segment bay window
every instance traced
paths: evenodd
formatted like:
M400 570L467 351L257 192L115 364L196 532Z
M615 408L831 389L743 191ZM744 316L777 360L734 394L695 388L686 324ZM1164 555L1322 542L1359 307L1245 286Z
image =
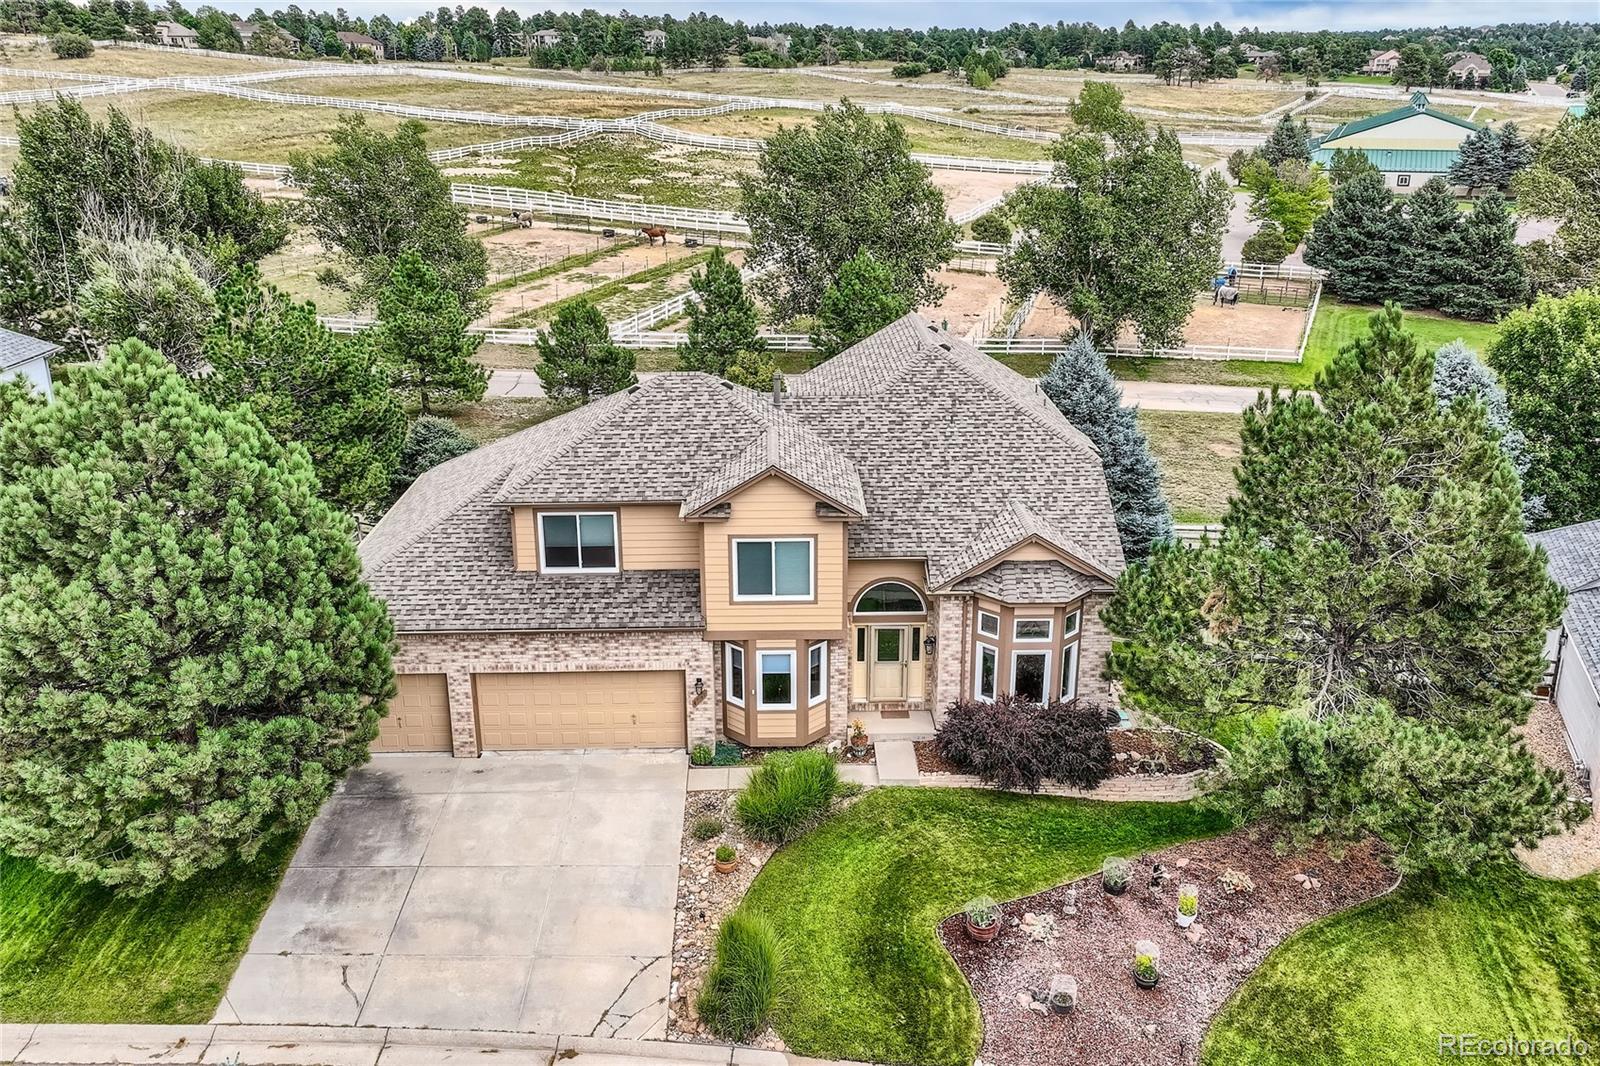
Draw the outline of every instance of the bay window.
M795 672L796 652L789 650L758 650L756 654L758 667L757 710L762 711L792 711L796 709L795 690Z
M726 697L730 702L742 707L745 702L745 653L742 646L735 644L726 644L725 652Z
M818 642L810 645L808 649L808 703L813 706L827 698L827 642Z

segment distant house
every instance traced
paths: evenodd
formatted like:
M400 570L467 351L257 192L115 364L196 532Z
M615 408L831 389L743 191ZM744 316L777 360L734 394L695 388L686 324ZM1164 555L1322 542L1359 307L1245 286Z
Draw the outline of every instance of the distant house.
M790 45L790 38L787 34L775 33L769 36L747 35L747 42L751 47L763 48L779 56L787 57Z
M1492 65L1486 57L1474 52L1468 52L1460 55L1449 69L1449 77L1452 84L1463 88L1479 88L1487 86L1492 70Z
M298 47L298 42L282 28L270 23L259 23L234 20L232 25L246 51L251 49L253 40L260 35L270 43L275 37L291 47Z
M1413 92L1409 105L1388 112L1343 124L1312 142L1312 161L1328 167L1337 149L1360 150L1383 173L1387 184L1397 192L1409 193L1431 178L1446 175L1458 157L1461 143L1479 128L1476 124L1430 107L1425 92Z
M170 21L162 21L154 23L154 28L158 42L167 46L189 48L198 47L198 35L196 31L184 25Z
M349 53L354 54L365 52L380 60L386 58L386 52L384 44L376 39L365 34L355 32L343 31L336 34L338 39Z
M643 34L643 46L646 54L661 54L665 51L668 36L666 31L658 29L646 29Z
M257 23L237 20L233 20L231 24L233 29L247 49L252 39L263 28Z
M1097 57L1095 63L1097 68L1120 72L1143 70L1145 63L1144 56L1120 50L1113 53Z
M561 31L554 29L542 29L533 32L527 36L531 46L536 49L555 46L561 43L563 36Z
M1400 53L1396 50L1374 50L1370 53L1368 61L1361 69L1363 74L1385 76L1392 74L1400 59Z
M1592 782L1600 759L1600 519L1536 533L1530 538L1547 551L1549 575L1569 594L1560 627L1549 635L1546 658L1552 665L1551 696L1564 721L1568 743L1581 774L1587 769Z
M49 400L53 394L48 359L62 349L56 344L24 334L0 328L0 381L17 380L25 381Z
M1246 63L1257 64L1268 58L1278 58L1278 52L1274 50L1262 49L1252 44L1240 43L1239 50Z

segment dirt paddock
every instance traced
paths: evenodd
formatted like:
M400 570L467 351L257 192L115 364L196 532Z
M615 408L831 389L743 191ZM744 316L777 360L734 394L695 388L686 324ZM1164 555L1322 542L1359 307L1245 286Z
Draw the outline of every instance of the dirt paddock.
M1240 302L1231 306L1213 305L1208 295L1197 298L1184 332L1184 343L1192 345L1256 348L1298 349L1309 309ZM1041 297L1033 312L1022 326L1019 337L1062 337L1076 326L1074 318L1048 297ZM1118 336L1119 344L1136 347L1138 339L1129 327Z
M935 276L938 283L947 286L948 290L943 298L935 303L918 308L918 313L932 322L947 321L951 332L962 335L987 312L992 305L1004 297L1007 285L996 275L943 270Z
M1038 175L933 169L932 182L944 192L947 213L954 215L1009 192Z

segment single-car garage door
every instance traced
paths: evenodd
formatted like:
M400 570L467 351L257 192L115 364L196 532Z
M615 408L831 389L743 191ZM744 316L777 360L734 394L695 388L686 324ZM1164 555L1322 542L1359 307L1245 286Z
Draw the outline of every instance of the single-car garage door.
M617 671L609 672L519 673L478 673L474 678L481 747L485 750L584 748L683 747L686 741L684 674L674 671Z
M371 745L371 750L381 752L448 751L452 749L450 717L445 674L401 674L396 677L398 693L390 702L388 715L380 721L380 735Z

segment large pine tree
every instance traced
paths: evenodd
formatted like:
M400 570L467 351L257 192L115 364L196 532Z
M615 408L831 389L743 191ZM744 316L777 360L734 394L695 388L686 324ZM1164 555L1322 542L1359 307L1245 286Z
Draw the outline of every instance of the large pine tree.
M162 356L135 340L112 348L104 365L73 376L48 405L15 385L0 385L0 773L0 848L55 870L137 893L255 853L267 842L305 827L344 771L363 760L392 687L389 620L362 582L351 520L319 498L311 461L302 447L277 443L246 407L223 409L204 401Z
M1360 173L1337 187L1329 210L1317 220L1306 243L1304 261L1327 272L1326 285L1331 293L1351 302L1375 303L1394 295L1397 264L1391 258L1394 220L1394 195L1385 184L1382 174L1374 170Z
M1084 337L1078 337L1059 355L1039 382L1042 389L1060 411L1094 443L1100 454L1125 556L1130 560L1145 559L1154 545L1172 538L1172 520L1169 505L1162 491L1160 472L1150 452L1148 442L1137 422L1137 408L1122 405L1122 394L1103 357Z
M1397 285L1395 297L1405 307L1440 307L1454 300L1460 287L1475 283L1469 268L1464 270L1465 259L1461 230L1461 216L1454 197L1444 179L1432 178L1404 201L1400 219L1403 228L1391 232L1389 238Z
M604 315L588 300L579 300L560 309L546 330L540 332L536 341L540 357L536 371L548 396L555 400L585 403L619 391L637 383L635 355L612 342Z
M1524 302L1528 291L1527 272L1521 252L1516 243L1516 221L1499 192L1490 191L1477 202L1471 212L1457 221L1458 254L1463 258L1457 264L1457 276L1453 284L1443 286L1432 306L1452 316L1492 322ZM1458 273L1462 263L1468 265L1470 272L1463 276Z
M1242 716L1255 724L1240 743L1224 800L1242 817L1266 817L1304 833L1379 833L1412 865L1465 865L1534 840L1569 813L1555 778L1543 772L1509 732L1528 715L1531 689L1544 672L1543 637L1559 616L1563 595L1545 573L1543 554L1523 538L1519 481L1478 404L1439 405L1432 388L1434 366L1392 304L1316 378L1317 395L1264 396L1245 416L1237 492L1229 506L1220 543L1203 549L1163 548L1125 573L1105 619L1120 639L1113 663L1135 703L1204 729ZM1459 755L1472 749L1493 781L1475 783ZM1395 752L1403 752L1406 776L1392 777Z

